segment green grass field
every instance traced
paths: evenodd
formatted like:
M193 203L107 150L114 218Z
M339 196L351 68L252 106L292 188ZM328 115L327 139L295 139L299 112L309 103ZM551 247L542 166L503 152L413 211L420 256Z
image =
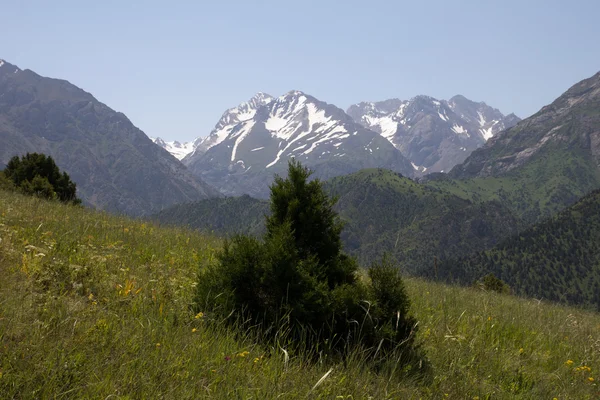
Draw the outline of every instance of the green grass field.
M401 379L391 372L379 374L368 368L358 352L345 363L312 362L301 353L285 353L284 348L257 345L249 332L232 332L206 314L194 314L190 309L198 269L212 262L221 240L183 229L160 228L152 224L0 191L0 398L113 399L161 398L262 399L316 398L331 399L555 399L600 399L600 314L536 301L410 279L405 282L419 323L419 336L434 368L433 383L426 385Z

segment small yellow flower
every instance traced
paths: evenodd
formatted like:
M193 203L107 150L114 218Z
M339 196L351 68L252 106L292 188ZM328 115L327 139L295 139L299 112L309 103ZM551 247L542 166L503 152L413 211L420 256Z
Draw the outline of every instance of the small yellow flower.
M242 358L247 356L249 353L248 351L244 351L242 352L237 354L238 357L242 357Z
M193 328L192 331L193 333L197 331L197 328Z
M519 349L519 353L521 356L524 352L524 349L522 348Z
M590 382L594 382L594 378L593 377L589 377L588 380Z
M573 360L569 360L571 359L568 360L564 363L568 366L574 365L572 364L574 363Z
M202 312L198 312L200 313L196 314L195 319L199 319L204 317L204 313Z
M160 343L156 343L156 347L160 347L162 345Z
M490 315L487 320L490 321L492 320L492 318Z

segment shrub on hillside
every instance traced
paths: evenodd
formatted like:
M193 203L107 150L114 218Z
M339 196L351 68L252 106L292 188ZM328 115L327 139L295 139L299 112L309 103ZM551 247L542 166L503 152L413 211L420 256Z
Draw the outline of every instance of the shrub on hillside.
M493 291L499 293L509 294L511 292L509 286L503 281L497 277L493 273L489 273L476 282L476 286L484 290L489 291Z
M410 303L397 269L386 260L368 269L368 279L360 279L356 261L342 252L340 236L342 224L333 208L335 201L326 195L319 180L309 180L310 171L294 161L290 161L287 178L276 177L271 189L271 214L266 221L267 231L262 240L242 235L233 237L218 255L216 264L201 271L195 303L199 311L211 311L218 316L241 321L250 326L259 326L267 339L286 331L287 338L297 345L310 343L313 351L327 351L343 355L360 346L373 356L381 356L392 350L401 350L407 364L422 359L415 343L416 321L409 314Z
M48 199L57 199L63 202L78 204L81 202L76 196L76 184L72 182L69 176L66 172L61 172L52 157L36 153L28 153L21 157L15 156L10 160L3 172L5 177L13 183L15 187L24 193L37 196Z
M3 171L0 171L0 190L14 190L14 185L12 181L6 177Z

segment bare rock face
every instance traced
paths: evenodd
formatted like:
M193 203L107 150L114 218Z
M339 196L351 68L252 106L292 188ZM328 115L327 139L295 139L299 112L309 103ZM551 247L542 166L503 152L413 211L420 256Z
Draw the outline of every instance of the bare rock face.
M66 81L42 77L29 70L23 70L0 59L0 165L5 165L12 156L32 152L42 152L53 157L61 169L66 171L77 185L78 196L87 204L103 210L134 215L144 215L151 214L171 205L221 195L218 191L191 174L182 164L165 150L155 144L124 115L109 108L91 95Z

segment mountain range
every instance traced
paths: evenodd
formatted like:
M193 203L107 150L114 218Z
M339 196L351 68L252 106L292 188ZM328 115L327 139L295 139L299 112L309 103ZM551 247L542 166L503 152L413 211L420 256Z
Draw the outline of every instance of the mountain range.
M199 144L195 151L183 159L184 164L195 174L227 195L249 194L258 197L268 197L268 187L275 174L286 172L288 159L293 157L314 170L316 176L324 179L357 171L364 168L384 167L410 176L414 175L414 169L410 162L385 138L355 122L342 110L299 91L292 91L275 99L261 93L241 106L227 111L209 136Z
M521 120L513 114L505 116L498 110L491 107L483 102L477 103L459 95L448 100L438 100L428 96L418 96L410 100L391 99L379 102L365 102L350 106L347 112L353 119L369 129L376 131L386 138L410 160L420 173L425 173L449 171L452 167L464 161L472 152L498 133L517 124Z
M346 225L342 238L347 250L366 265L387 251L407 273L469 283L492 271L519 293L588 306L598 304L596 275L600 251L596 245L598 192L579 199L600 187L600 73L578 83L534 115L522 121L513 115L505 116L491 107L457 96L446 101L420 95L408 101L395 99L354 105L346 111L297 90L275 98L263 93L225 112L209 136L185 144L150 138L123 115L67 81L47 78L0 59L0 169L13 156L35 151L50 154L78 185L78 195L88 205L108 211L139 216L154 215L160 222L181 224L222 234L262 232L264 215L268 213L268 188L274 174L285 174L288 160L293 157L312 169L316 178L321 178L328 193L339 198L335 208ZM223 194L253 196L247 196L223 198Z
M258 197L266 197L273 173L279 173L289 157L295 157L316 171L316 175L324 179L353 172L362 168L382 167L394 170L408 176L420 176L426 173L447 170L463 160L474 150L498 132L517 123L520 119L512 114L507 116L483 103L476 103L457 95L449 101L441 101L425 96L418 96L408 101L394 99L376 103L361 103L350 107L346 114L340 109L299 91L292 91L278 98L260 92L248 101L226 111L208 136L187 143L167 142L157 137L154 141L180 159L196 174L229 195L251 194Z
M43 77L30 70L23 70L5 61L0 59L0 169L11 157L29 152L41 152L52 156L60 168L68 173L77 185L77 195L87 204L102 210L133 215L148 215L174 204L221 195L218 191L189 172L181 163L165 150L156 145L124 115L111 109L83 90L64 80Z
M406 272L422 276L456 280L468 284L491 272L506 280L517 292L577 304L595 304L597 297L593 296L597 281L583 285L600 257L600 249L595 244L596 219L585 217L597 199L597 193L551 220L547 219L576 203L583 196L600 187L600 73L578 83L536 114L497 134L448 173L433 173L415 180L392 171L381 169L362 170L352 174L333 178L324 183L326 190L339 198L335 208L347 225L342 235L346 249L365 264L377 259L387 251ZM161 212L157 217L160 222L183 224L224 235L240 231L252 234L261 233L261 220L268 211L267 202L246 197L181 205ZM544 261L544 245L557 246L559 242L561 247L552 249L552 261ZM546 287L536 278L546 273L551 274ZM561 224L578 228L560 229ZM563 269L571 271L561 279ZM551 243L551 236L559 238Z

